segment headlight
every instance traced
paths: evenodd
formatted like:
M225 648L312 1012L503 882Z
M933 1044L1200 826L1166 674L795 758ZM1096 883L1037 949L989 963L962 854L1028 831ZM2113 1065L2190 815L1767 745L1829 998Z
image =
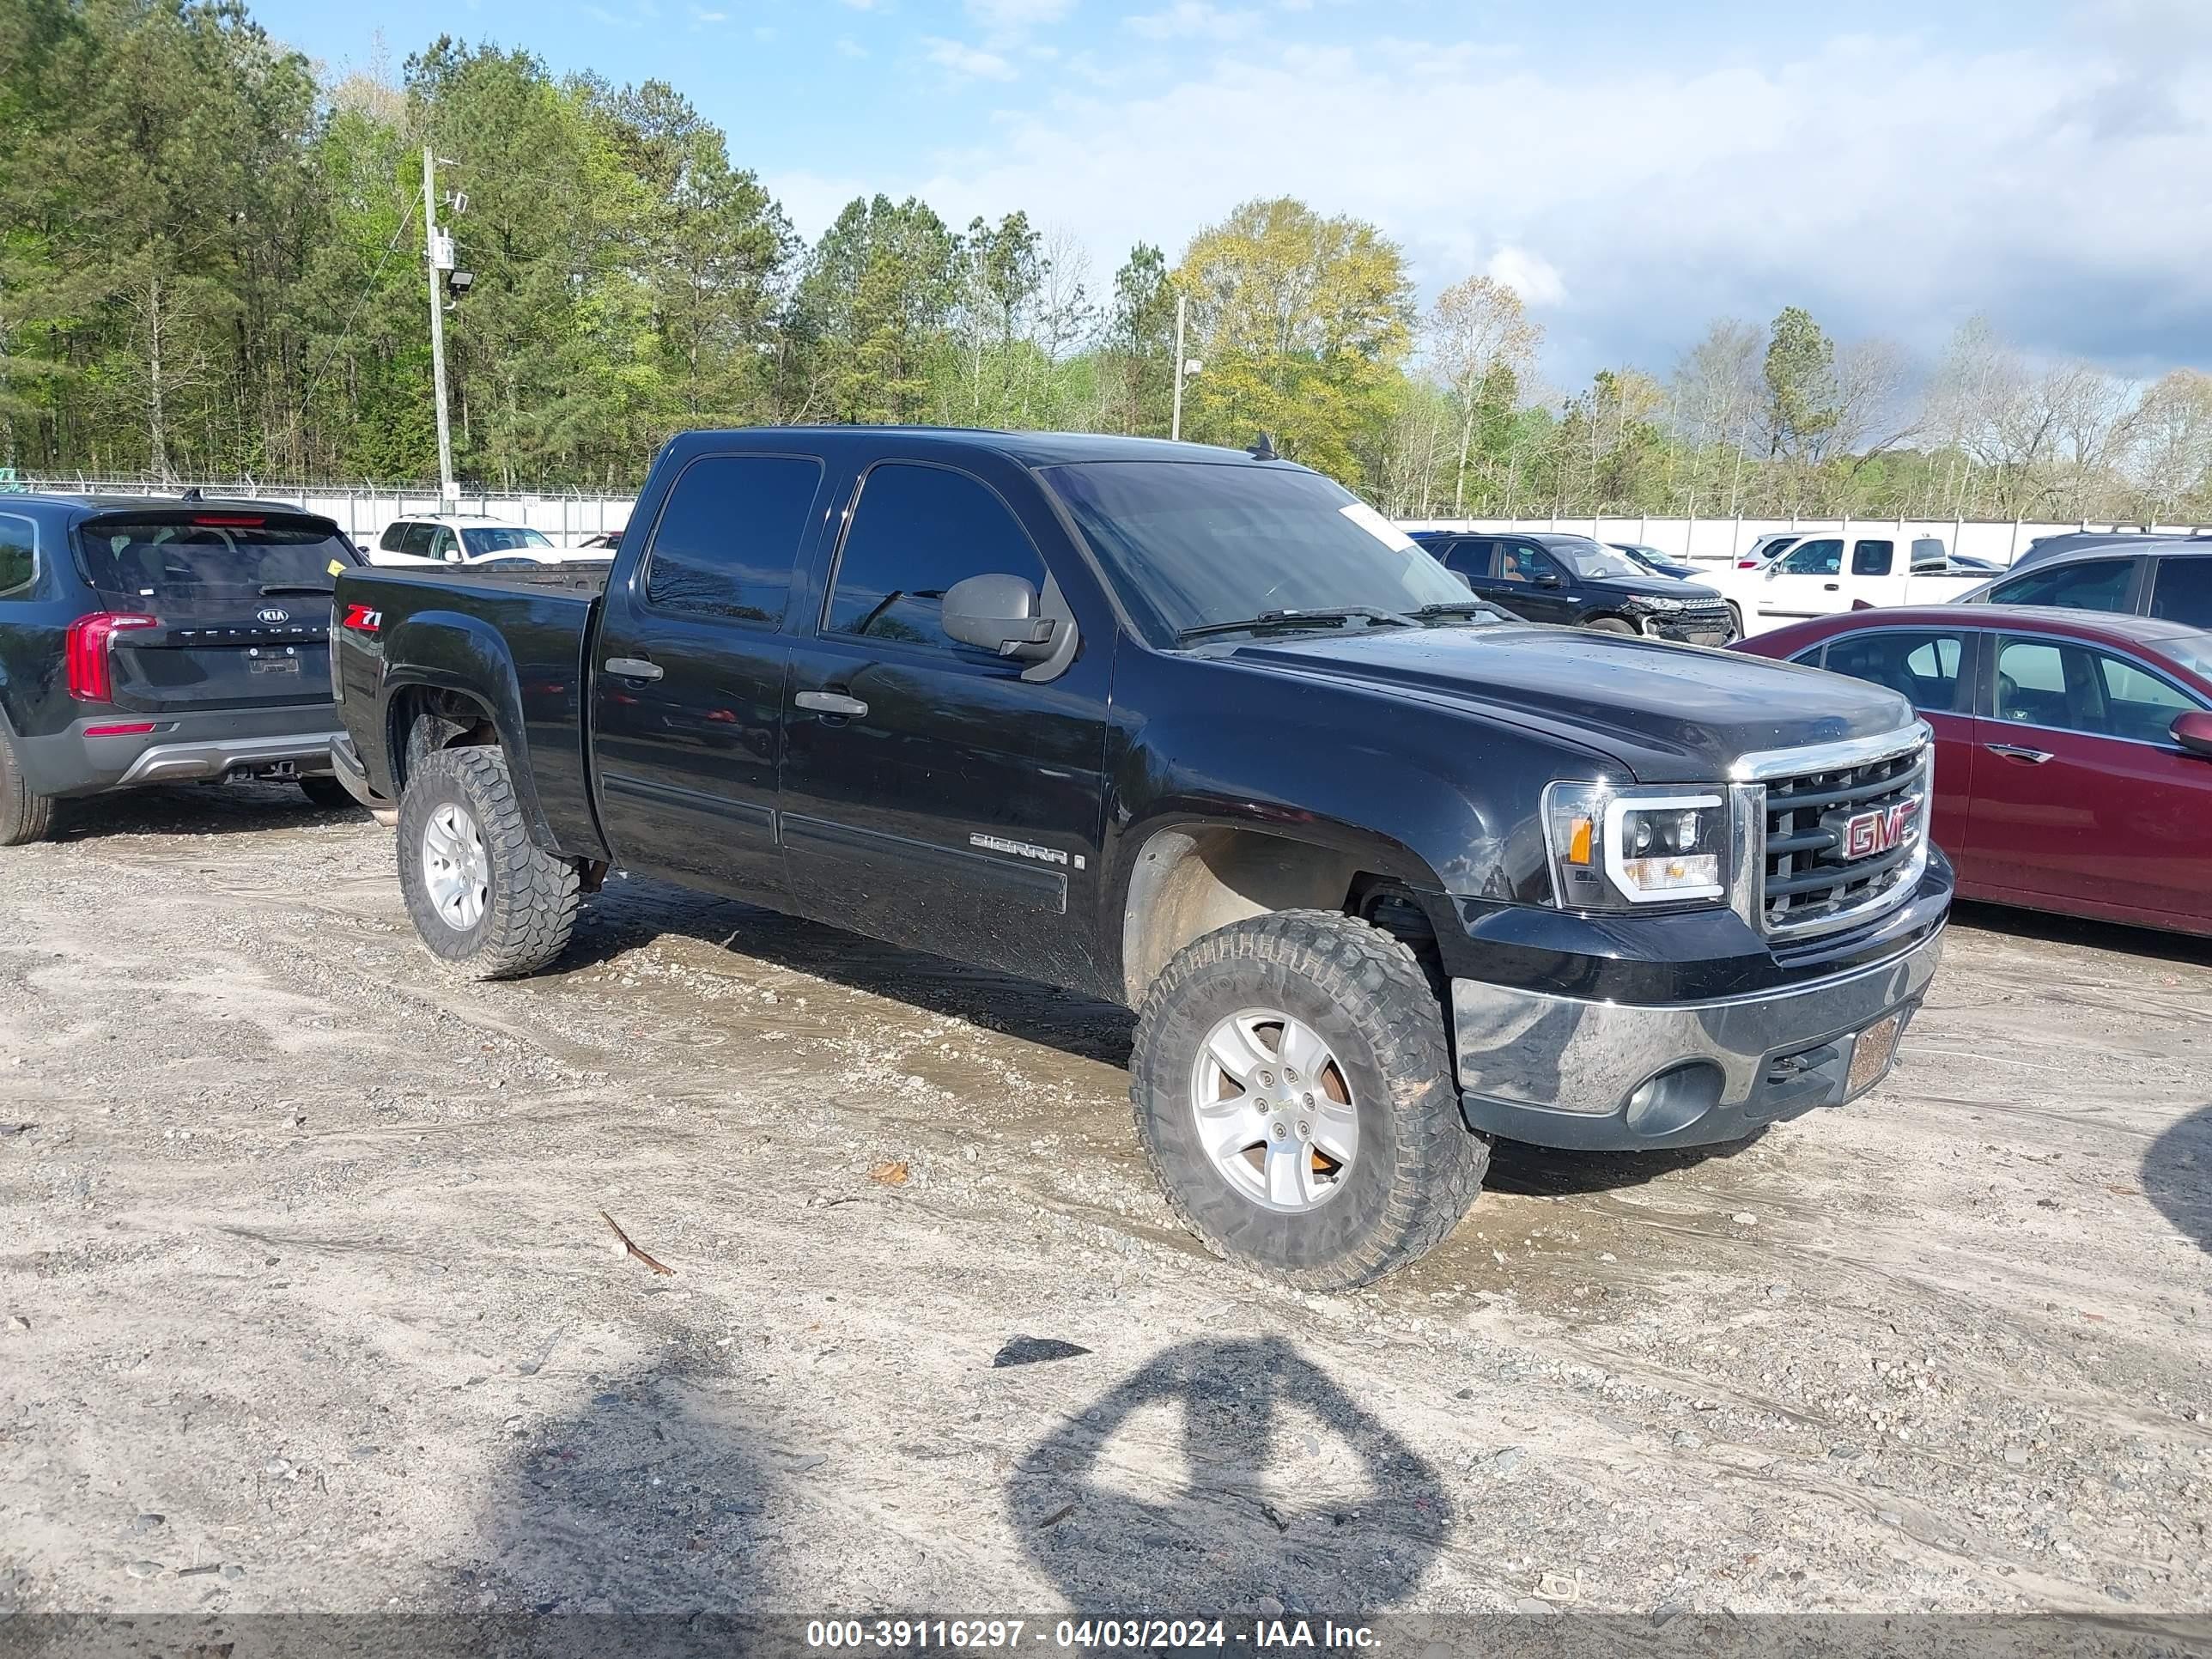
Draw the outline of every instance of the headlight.
M1565 908L1624 909L1634 905L1716 899L1726 893L1731 830L1726 793L1683 786L1616 787L1602 783L1554 782L1545 792L1545 826L1557 900Z
M1684 608L1685 601L1678 598L1649 595L1632 596L1629 603L1635 607L1662 611L1674 611Z

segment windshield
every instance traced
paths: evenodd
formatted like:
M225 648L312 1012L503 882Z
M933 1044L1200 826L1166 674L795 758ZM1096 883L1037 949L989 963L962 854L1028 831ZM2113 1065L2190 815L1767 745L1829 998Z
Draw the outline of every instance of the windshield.
M1368 608L1403 613L1427 605L1474 604L1469 589L1374 509L1323 477L1300 470L1205 462L1143 461L1073 464L1042 469L1042 475L1060 497L1148 636L1164 645L1190 628L1241 621L1268 612Z
M523 549L550 549L552 544L545 536L537 531L524 527L496 526L493 527L465 527L460 532L467 555L473 557Z
M77 531L82 573L94 590L125 608L253 610L277 588L300 593L331 592L337 570L359 563L350 545L331 524L310 519L282 520L250 514L210 514L169 519L106 517L85 521Z
M2200 635L2196 637L2182 636L2163 638L2155 641L2155 648L2178 665L2206 679L2212 680L2212 636Z
M1613 549L1586 538L1571 537L1545 538L1544 544L1553 556L1570 566L1577 577L1583 580L1602 580L1609 577L1632 576L1644 574L1634 560Z

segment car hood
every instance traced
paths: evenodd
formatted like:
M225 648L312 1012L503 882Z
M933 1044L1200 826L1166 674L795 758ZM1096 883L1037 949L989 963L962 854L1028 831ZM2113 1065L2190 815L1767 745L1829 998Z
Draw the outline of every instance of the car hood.
M1264 672L1358 683L1382 693L1458 705L1472 714L1544 732L1610 759L1647 783L1724 781L1735 762L1747 753L1886 734L1912 725L1915 714L1902 696L1863 683L1786 663L1629 636L1557 628L1495 624L1306 635L1240 642L1224 654L1236 663Z
M1713 587L1671 577L1647 574L1638 574L1584 579L1589 584L1610 592L1688 599L1718 599L1721 595Z

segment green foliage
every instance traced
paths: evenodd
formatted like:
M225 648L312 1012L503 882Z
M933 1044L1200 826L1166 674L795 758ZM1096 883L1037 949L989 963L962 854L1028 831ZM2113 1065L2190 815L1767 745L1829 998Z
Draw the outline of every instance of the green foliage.
M760 422L883 421L1167 434L1175 397L1177 297L1189 306L1183 435L1243 447L1259 434L1399 514L2064 512L2166 518L2212 515L2212 380L2179 370L2134 398L2083 365L2032 365L1979 323L1961 330L1917 422L1896 414L1901 364L1875 343L1838 344L1796 307L1765 330L1723 320L1687 352L1668 388L1626 366L1531 403L1538 326L1512 289L1481 274L1448 285L1419 319L1403 254L1375 226L1284 198L1247 202L1194 236L1178 258L1139 242L1094 303L1082 251L1018 210L954 231L920 199L858 198L808 247L717 129L670 84L556 76L530 52L441 37L407 61L398 82L362 74L325 85L254 24L242 0L8 0L0 6L0 462L24 471L418 483L436 474L421 200L423 148L440 156L441 214L475 289L445 312L457 471L499 488L630 488L672 430Z

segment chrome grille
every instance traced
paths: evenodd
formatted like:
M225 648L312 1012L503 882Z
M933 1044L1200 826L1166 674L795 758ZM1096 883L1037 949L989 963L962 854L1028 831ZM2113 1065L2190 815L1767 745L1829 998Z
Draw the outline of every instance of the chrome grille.
M1863 761L1850 759L1821 769L1771 776L1765 781L1762 924L1769 936L1784 937L1831 930L1875 918L1907 898L1927 865L1929 749L1924 738L1907 750ZM1860 815L1902 806L1910 808L1905 835L1895 847L1853 858L1843 853L1844 823Z
M1732 618L1725 603L1689 605L1680 610L1656 614L1649 626L1662 637L1678 638L1692 635L1728 635L1732 630Z

